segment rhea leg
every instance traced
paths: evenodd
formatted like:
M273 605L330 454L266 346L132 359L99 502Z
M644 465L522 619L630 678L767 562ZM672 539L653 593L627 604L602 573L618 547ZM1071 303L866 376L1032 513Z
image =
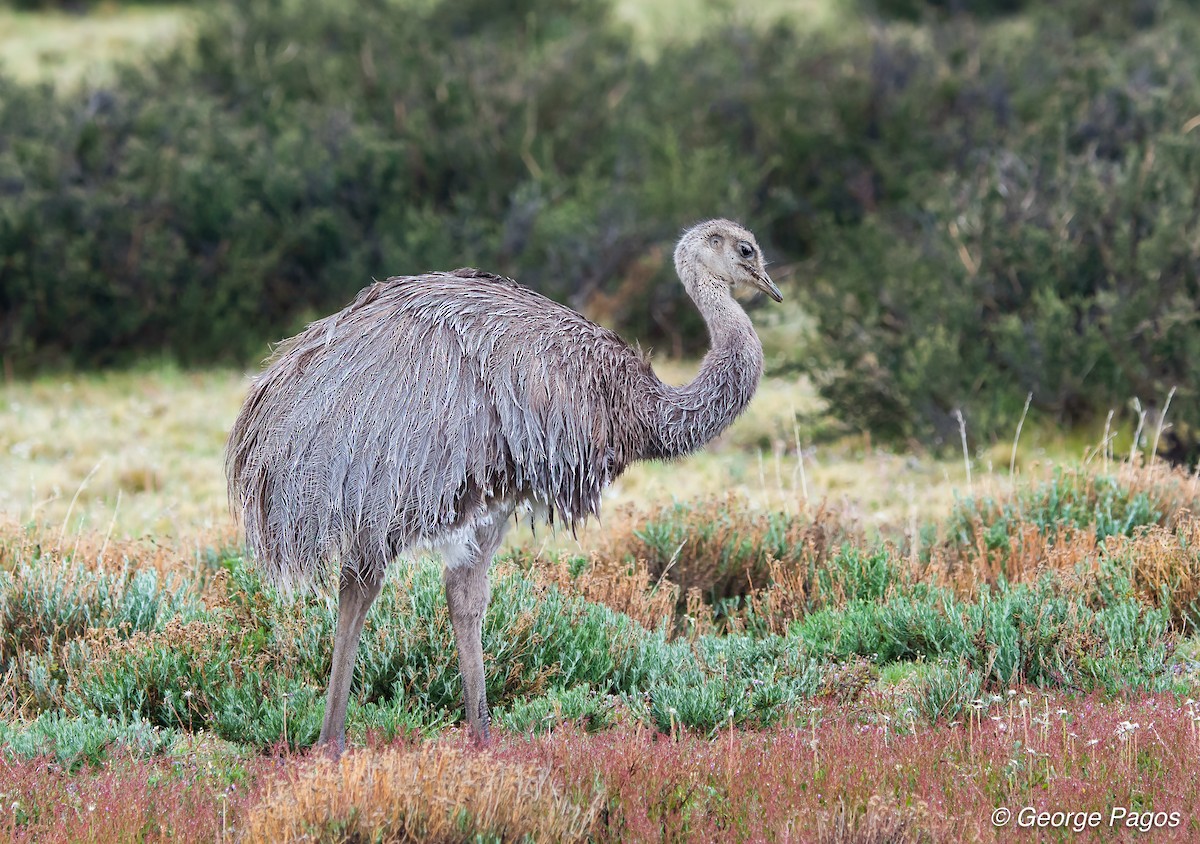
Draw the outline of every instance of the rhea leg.
M324 721L318 742L339 756L345 745L345 720L348 700L361 633L368 610L381 590L382 577L369 577L364 580L344 576L340 585L338 614Z
M489 738L489 717L486 693L482 643L482 621L490 595L488 568L507 528L507 519L500 518L476 532L474 547L465 549L461 557L449 556L443 573L451 621L455 636L464 690L464 706L470 732L477 742L487 742Z

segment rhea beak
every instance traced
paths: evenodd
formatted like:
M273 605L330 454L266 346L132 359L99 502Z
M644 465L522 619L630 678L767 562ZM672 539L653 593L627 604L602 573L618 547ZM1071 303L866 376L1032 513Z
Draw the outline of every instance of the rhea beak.
M749 273L752 279L752 285L759 290L765 293L777 302L782 302L783 298L782 294L764 270L748 267Z

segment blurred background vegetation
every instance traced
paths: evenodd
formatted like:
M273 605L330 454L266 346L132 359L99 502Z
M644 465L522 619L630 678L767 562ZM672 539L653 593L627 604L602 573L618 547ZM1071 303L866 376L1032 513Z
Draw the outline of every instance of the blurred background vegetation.
M1071 0L1050 4L1003 0L771 0L749 12L700 0L455 0L272 0L165 7L20 0L0 13L0 357L9 378L34 371L122 366L148 358L194 365L250 363L306 321L340 307L370 279L473 264L512 276L658 348L684 355L702 352L707 337L670 268L671 247L681 227L707 216L739 217L755 230L789 290L789 308L759 313L774 373L808 373L844 429L904 444L958 445L958 409L977 444L1010 439L1031 393L1034 416L1059 426L1096 425L1111 409L1127 416L1131 398L1159 409L1175 387L1163 450L1176 460L1195 459L1200 438L1200 7L1184 0ZM79 41L56 66L46 34Z

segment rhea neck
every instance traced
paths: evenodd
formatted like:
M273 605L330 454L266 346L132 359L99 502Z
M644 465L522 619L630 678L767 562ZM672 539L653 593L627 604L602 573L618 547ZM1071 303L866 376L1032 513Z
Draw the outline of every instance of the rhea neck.
M702 362L698 376L687 384L677 387L658 382L653 398L651 424L653 445L649 457L675 457L685 455L700 448L728 427L747 406L759 383L763 367L763 352L761 344L746 313L733 297L726 281L700 275L702 271L691 265L677 268L686 289L706 322L711 345Z

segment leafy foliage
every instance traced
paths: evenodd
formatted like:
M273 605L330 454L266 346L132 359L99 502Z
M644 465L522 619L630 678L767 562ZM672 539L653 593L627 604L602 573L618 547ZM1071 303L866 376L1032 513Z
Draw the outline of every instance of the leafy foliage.
M963 501L939 532L947 538L929 559L902 556L890 545L866 539L831 516L752 515L736 498L681 503L612 532L613 553L670 554L684 570L712 581L740 567L768 564L753 588L724 597L723 626L645 625L614 608L637 603L628 588L605 587L602 580L631 581L649 600L663 604L658 578L630 578L626 563L604 567L585 557L544 565L521 554L499 562L484 628L485 676L498 724L533 734L573 722L594 730L630 720L667 732L757 728L793 721L823 697L858 702L893 665L924 662L917 684L906 692L912 708L930 718L955 717L980 694L1021 685L1110 693L1182 688L1176 633L1195 631L1198 588L1197 526L1180 491L1161 470L1131 470L1114 476L1062 472L1003 501ZM288 601L265 584L238 553L213 553L184 580L129 560L117 569L91 564L29 536L4 545L11 571L0 572L0 639L6 656L0 679L13 723L3 741L22 755L48 751L70 764L94 764L118 745L157 754L176 736L211 734L253 748L309 747L319 732L335 617L335 601L323 592ZM461 685L441 579L435 566L419 562L395 565L365 627L350 705L351 730L391 736L436 732L460 719ZM937 569L937 555L956 548L952 566ZM1043 536L1021 546L1018 564L1012 537ZM686 556L675 545L680 535L696 543Z
M1194 416L1197 398L1186 364L1196 353L1197 252L1189 237L1200 210L1190 186L1200 175L1200 156L1177 118L1200 110L1189 41L1197 23L1187 15L1138 34L1102 22L1087 32L1080 6L1061 19L1043 15L1032 34L1017 37L1002 26L942 25L925 49L900 37L880 39L880 65L906 71L882 91L878 133L901 147L893 162L912 171L903 196L884 187L877 206L851 227L825 218L820 227L828 248L810 297L820 323L814 372L835 410L853 426L887 436L939 443L958 439L954 410L962 409L971 435L984 439L1013 430L1029 392L1035 408L1069 425L1123 406L1133 397L1161 409L1171 387L1179 387L1172 410L1185 420ZM1195 433L1185 426L1163 444L1178 459L1195 447ZM914 161L918 147L941 160Z
M176 737L175 732L152 726L136 718L124 723L93 712L71 717L51 710L42 714L27 724L10 724L0 720L0 743L8 754L20 757L53 756L71 772L85 765L98 766L115 751L147 756L160 754L169 749Z

